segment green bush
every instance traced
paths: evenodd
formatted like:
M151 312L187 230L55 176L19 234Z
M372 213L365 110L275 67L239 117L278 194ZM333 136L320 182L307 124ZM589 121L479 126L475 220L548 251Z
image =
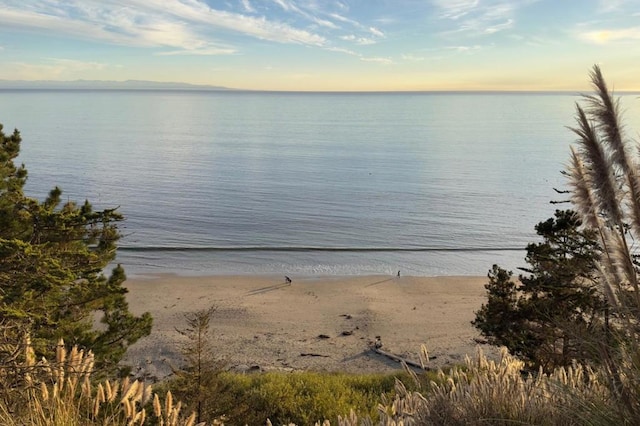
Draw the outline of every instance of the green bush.
M267 418L275 425L294 423L300 425L313 424L318 421L328 420L336 425L338 416L346 417L352 409L360 418L370 417L376 422L378 418L377 406L383 394L390 398L394 398L396 380L400 380L407 384L412 384L411 389L416 390L417 386L407 374L384 375L380 374L359 375L340 373L298 372L291 373L281 372L273 372L250 374L230 373L219 374L216 385L217 395L205 403L215 405L217 413L224 413L227 425L264 424ZM435 378L435 374L424 378L425 383ZM168 382L165 386L171 389L172 383Z

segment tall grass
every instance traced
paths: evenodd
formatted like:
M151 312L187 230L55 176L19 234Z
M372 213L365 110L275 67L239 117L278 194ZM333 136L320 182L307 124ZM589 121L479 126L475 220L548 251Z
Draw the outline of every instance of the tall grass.
M55 361L36 360L29 339L25 338L22 342L12 345L5 342L0 348L6 351L0 359L0 424L9 426L28 425L42 426L131 425L195 426L196 413L187 416L182 413L182 403L174 400L169 382L161 385L163 397L142 381L128 378L99 380L93 378L94 355L74 347L68 350L62 341L58 343ZM376 406L381 395L392 395L398 376L409 382L409 376L329 374L307 372L303 373L272 373L245 375L228 373L220 374L218 385L225 393L205 403L224 408L228 415L206 420L208 425L222 425L228 417L229 424L266 424L271 418L274 424L330 424L329 419L338 424L341 415L356 412L363 418L377 417Z
M572 202L587 224L597 231L604 253L599 264L601 291L606 297L610 312L610 334L614 343L603 342L599 348L609 387L614 397L615 411L628 422L640 424L640 280L638 276L637 243L640 239L640 164L638 160L637 144L627 136L620 113L620 103L609 90L599 67L595 66L589 76L595 93L585 97L586 106L576 105L577 125L572 129L577 136L577 148L572 149L571 162L567 171L573 190Z
M36 362L32 347L27 336L21 344L3 344L2 349L7 353L13 353L13 357L2 357L0 368L0 385L3 389L0 404L0 424L10 426L26 425L45 426L106 425L133 425L153 424L169 426L194 426L195 415L188 416L181 415L181 403L173 401L172 394L168 391L161 402L157 394L153 393L150 386L141 381L127 378L120 380L105 380L96 384L92 379L94 360L94 353L81 351L77 347L67 350L62 341L58 342L55 361L50 362L45 359Z
M556 369L552 374L544 374L541 370L537 375L523 374L524 363L510 355L503 349L500 360L494 361L479 353L475 359L467 358L465 365L454 368L447 373L441 372L427 392L408 391L402 382L397 383L395 397L391 399L383 397L378 409L380 417L379 424L387 426L436 425L448 426L467 425L557 425L620 424L610 422L613 418L602 415L608 411L602 407L611 399L610 390L601 372L579 365ZM339 418L338 424L342 426L356 426L362 424L372 424L371 420L359 418L353 411L349 416Z
M481 353L474 359L467 358L466 364L432 376L430 382L407 388L400 379L393 377L311 373L238 375L220 375L236 385L226 389L234 398L231 406L245 411L242 419L230 415L228 424L323 425L337 424L343 426L370 425L502 425L525 424L548 425L579 425L634 424L623 416L627 413L617 413L616 397L602 371L579 365L557 370L550 374L523 375L524 363L504 351L499 361L490 360ZM163 394L163 399L144 382L130 379L106 380L95 383L91 380L93 354L73 348L68 352L60 341L55 362L35 361L27 345L19 367L23 367L24 380L20 389L0 403L0 424L9 426L26 425L46 426L105 425L195 425L195 415L181 416L181 403L174 400L170 390ZM207 424L223 424L225 419L218 418ZM410 384L410 375L404 375L401 380Z

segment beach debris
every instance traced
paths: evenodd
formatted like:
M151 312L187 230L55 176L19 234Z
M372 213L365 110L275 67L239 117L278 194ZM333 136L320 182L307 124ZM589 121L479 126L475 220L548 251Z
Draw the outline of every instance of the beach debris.
M422 370L427 371L431 370L431 368L423 365L422 363L416 362L389 352L385 351L374 345L371 348L372 351L376 353L384 356L402 364L418 369ZM438 357L432 356L428 359L434 359Z
M376 336L375 339L374 346L377 350L378 349L382 347L381 336Z
M303 357L324 357L328 358L330 357L329 355L325 355L316 353L301 353L300 356Z
M318 335L318 338L321 339L330 339L330 336L329 336L325 334L322 334Z
M340 316L345 318L346 319L352 319L352 315L348 314L341 314Z
M348 336L353 335L353 331L342 331L341 334L343 336Z
M229 370L234 371L240 373L246 373L257 372L262 371L262 368L258 365L252 365L240 364L233 367Z

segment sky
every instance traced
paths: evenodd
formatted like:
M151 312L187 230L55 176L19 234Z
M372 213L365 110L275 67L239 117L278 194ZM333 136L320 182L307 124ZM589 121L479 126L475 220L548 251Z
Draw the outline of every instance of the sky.
M615 90L640 90L640 0L246 0L0 0L0 80L143 80L211 85L254 90L354 91L457 90L587 90L587 72L596 63Z

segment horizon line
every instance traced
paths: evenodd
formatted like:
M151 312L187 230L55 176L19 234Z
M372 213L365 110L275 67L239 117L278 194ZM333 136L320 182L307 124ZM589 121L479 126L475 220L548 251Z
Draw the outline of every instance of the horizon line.
M261 89L228 87L211 84L191 83L171 81L162 81L131 79L123 80L90 80L86 79L66 80L22 80L0 79L0 90L85 90L106 91L110 90L119 91L192 91L227 92L276 93L364 93L420 93L447 94L464 93L471 94L475 93L534 94L572 94L593 93L592 89L533 89L469 88L395 89L366 89L362 90L336 89ZM612 90L612 93L625 94L640 94L640 87L626 90Z
M435 89L413 90L292 90L270 89L242 89L222 87L210 87L204 86L191 88L187 87L4 87L0 87L1 92L16 91L30 92L43 91L60 92L64 91L107 92L164 92L221 93L245 93L300 94L418 94L535 94L543 95L564 94L580 95L593 93L593 90L563 89L559 90L547 89L534 90L530 89ZM640 90L627 90L611 91L615 95L640 95Z
M175 91L206 92L239 92L262 93L306 93L313 94L317 93L338 94L342 93L349 94L384 94L388 93L407 94L454 94L458 93L471 94L511 94L575 94L592 93L594 90L566 89L525 89L476 88L462 89L453 88L429 89L379 89L357 90L342 89L332 90L304 89L265 89L239 88L206 84L132 79L124 80L89 80L85 79L69 80L20 80L0 79L0 90L4 91L13 90L34 91L38 90L61 91L69 90L88 91ZM631 89L627 90L612 90L613 93L622 94L640 94L640 89Z

